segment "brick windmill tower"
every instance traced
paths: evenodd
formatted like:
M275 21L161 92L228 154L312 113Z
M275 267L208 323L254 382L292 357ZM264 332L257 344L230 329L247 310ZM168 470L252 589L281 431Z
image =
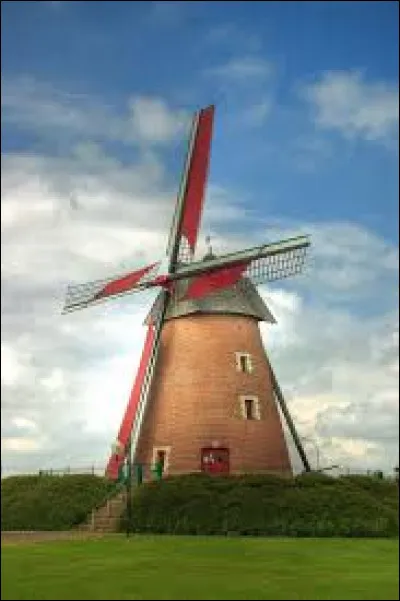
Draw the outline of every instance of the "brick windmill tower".
M161 262L154 263L137 271L110 279L69 287L64 312L76 310L119 296L158 286L160 290L146 320L147 333L136 378L106 472L114 480L127 454L136 462L147 465L159 462L166 474L194 472L264 472L291 473L291 466L279 410L283 414L305 469L310 467L262 342L259 329L259 322L274 323L274 318L257 291L255 285L290 276L301 271L310 240L302 236L217 257L210 250L199 260L194 260L208 170L214 113L214 106L198 111L194 117L186 161L167 246L168 270L160 274Z

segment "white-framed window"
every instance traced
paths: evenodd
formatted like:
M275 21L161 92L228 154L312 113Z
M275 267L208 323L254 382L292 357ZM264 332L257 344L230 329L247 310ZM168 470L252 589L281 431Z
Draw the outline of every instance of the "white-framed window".
M252 373L253 369L252 359L250 354L249 353L241 352L236 352L236 365L237 371L244 373Z
M161 462L163 469L163 473L167 473L169 465L169 458L171 447L167 446L158 446L153 448L152 465L155 466L157 462Z
M249 395L241 395L239 399L240 403L240 409L242 418L246 420L260 420L261 418L260 411L260 407L259 400L257 396Z

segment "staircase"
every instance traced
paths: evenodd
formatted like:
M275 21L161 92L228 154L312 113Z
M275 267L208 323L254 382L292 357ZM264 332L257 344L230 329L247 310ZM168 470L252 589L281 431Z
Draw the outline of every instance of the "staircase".
M120 520L126 506L126 490L122 490L114 496L107 499L101 507L93 509L87 521L79 526L79 530L94 532L103 532L105 533L118 532Z

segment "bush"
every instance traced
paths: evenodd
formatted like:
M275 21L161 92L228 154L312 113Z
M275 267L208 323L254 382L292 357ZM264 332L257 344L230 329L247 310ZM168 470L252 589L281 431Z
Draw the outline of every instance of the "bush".
M380 479L375 476L355 475L351 475L347 476L342 476L341 480L359 488L367 492L378 501L383 503L396 510L398 509L399 495L398 485L395 481L388 479Z
M394 483L375 479L355 481L350 477L336 479L324 474L306 474L290 479L273 476L223 476L215 478L200 474L166 478L160 482L153 482L140 486L134 493L131 530L138 532L193 534L220 534L300 536L395 537L398 533L398 486Z
M93 507L101 504L105 497L115 489L115 484L106 479L93 475L65 475L61 476L40 475L36 476L18 476L5 478L1 483L1 530L66 530L78 525L86 519Z

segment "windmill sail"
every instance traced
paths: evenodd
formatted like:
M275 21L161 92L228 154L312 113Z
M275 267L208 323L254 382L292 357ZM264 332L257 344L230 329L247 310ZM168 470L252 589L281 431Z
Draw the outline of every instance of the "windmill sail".
M120 428L116 446L109 460L106 470L106 474L112 479L117 479L119 470L128 451L134 458L136 449L139 438L140 430L145 413L153 376L157 360L164 317L168 302L168 295L164 293L161 300L160 312L155 323L149 323L138 370L129 400Z
M170 232L167 253L170 259L170 272L174 271L178 261L187 262L193 258L196 245L204 201L204 197L209 165L214 113L214 106L209 106L196 114L194 119L185 166L173 220Z
M184 298L185 300L190 299L200 298L221 289L234 285L243 275L247 268L247 263L239 263L229 267L223 267L215 270L210 273L206 272L194 278L187 288Z
M154 282L162 262L157 262L141 269L127 273L117 277L96 280L82 284L68 286L63 313L74 311L103 301L109 298L113 298L147 288L149 282Z
M172 291L174 282L179 280L190 279L191 283L186 298L193 298L208 294L218 289L233 285L243 276L247 277L255 284L260 284L285 278L300 273L303 267L307 250L310 245L309 236L301 236L278 242L252 248L215 258L178 266L175 272L167 275L154 275L158 273L160 263L155 263L141 270L135 271L115 279L105 280L97 280L87 284L69 287L65 305L64 312L68 312L90 306L111 298L140 291L148 288L160 286Z
M154 263L135 272L132 272L125 276L116 280L113 280L109 282L94 295L94 300L98 300L104 297L118 295L138 287L141 283L142 286L149 281L145 276L151 273L154 273L155 268L159 267L160 263Z
M154 347L155 330L153 324L149 324L140 362L132 390L119 431L116 446L111 456L106 469L106 474L112 479L117 479L120 468L127 452L134 420L137 413L141 392L145 381L146 373Z
M195 115L191 132L185 166L169 236L167 252L169 259L169 274L176 271L178 262L188 262L192 260L196 245L204 201L204 194L207 178L209 164L214 113L214 106L209 106ZM143 269L114 278L99 280L80 285L72 285L68 287L66 299L63 311L65 313L87 307L105 299L139 291L149 287L150 275L155 276L161 263L159 262ZM166 283L165 278L158 281L153 281L152 286Z
M265 283L297 274L302 270L307 250L311 243L307 236L301 236L279 242L257 247L196 263L179 269L174 279L190 278L191 282L185 294L185 299L198 298L222 288L231 286L238 282L240 278L246 277L254 284Z

